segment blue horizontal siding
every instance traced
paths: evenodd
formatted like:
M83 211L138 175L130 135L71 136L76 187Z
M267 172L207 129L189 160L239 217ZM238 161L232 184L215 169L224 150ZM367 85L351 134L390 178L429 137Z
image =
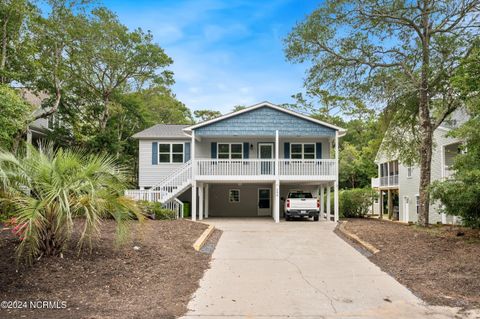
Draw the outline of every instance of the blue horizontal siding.
M195 132L196 136L271 136L275 136L275 131L279 130L279 136L335 136L335 130L326 126L319 124L267 107L262 107L257 109L234 116L196 129Z

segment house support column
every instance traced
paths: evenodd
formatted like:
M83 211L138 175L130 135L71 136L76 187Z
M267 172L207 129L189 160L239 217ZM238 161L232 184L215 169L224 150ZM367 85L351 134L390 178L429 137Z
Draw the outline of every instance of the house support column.
M339 193L338 180L334 182L334 220L336 223L339 219Z
M393 213L393 207L392 196L392 192L389 188L387 197L388 203L388 219L392 219Z
M326 219L325 212L325 203L324 192L324 188L322 185L320 188L320 214L322 218Z
M275 223L279 223L280 219L280 181L277 179L274 184L274 203L273 207L274 211L273 215Z
M327 195L326 202L326 206L327 204L326 210L327 216L327 220L331 221L331 199L330 191L331 193L331 188L330 183L327 187L327 192L326 197Z
M383 219L384 208L383 205L383 190L380 190L379 195L379 219Z
M203 183L200 183L199 186L199 220L203 220L204 210L204 187Z
M205 209L204 207L205 211L204 212L205 218L208 218L209 208L209 184L205 184L205 191L204 196L205 194L205 205L204 203Z
M334 182L334 220L336 223L339 219L339 167L339 134L337 130L335 133L335 150L336 170L336 178Z
M196 180L193 180L192 183L192 188L191 195L192 193L191 206L191 217L192 221L196 221L197 207L197 184Z
M275 132L275 173L274 194L274 203L273 208L274 210L273 215L275 223L279 223L280 221L280 190L279 169L279 132L277 129Z

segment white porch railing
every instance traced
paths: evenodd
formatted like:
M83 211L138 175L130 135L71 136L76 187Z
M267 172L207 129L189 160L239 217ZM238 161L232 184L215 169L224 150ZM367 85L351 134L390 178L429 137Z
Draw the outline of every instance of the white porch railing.
M384 176L379 178L380 180L380 186L397 186L399 182L399 176L397 175L391 175L389 176Z
M125 190L125 196L137 201L155 201L159 202L159 193L161 193L157 191L141 190ZM184 205L181 201L176 198L172 198L174 199L162 204L163 208L169 209L175 212L175 219L183 218L183 209Z
M275 174L275 160L263 159L228 160L218 159L196 159L197 167L196 175L201 176L266 176Z
M155 201L160 202L160 191L142 190L126 190L124 195L135 200L148 201Z
M275 175L275 169L276 161L273 159L245 159L241 160L203 159L196 159L197 166L196 175L202 177L228 176L233 177L245 176L254 177L271 177ZM293 176L326 177L333 178L337 173L336 160L332 159L308 160L282 159L278 159L278 166L279 176Z
M142 201L148 201L149 197L148 195L148 191L144 190L125 190L125 196L137 201L141 200Z
M183 202L182 202L176 198L173 199L173 200L166 203L162 205L164 208L169 209L175 212L176 214L176 219L183 218L183 206L184 208Z
M279 160L279 175L282 176L337 176L336 160L332 159L308 160L281 159Z
M371 187L374 188L378 188L380 185L380 178L371 178Z

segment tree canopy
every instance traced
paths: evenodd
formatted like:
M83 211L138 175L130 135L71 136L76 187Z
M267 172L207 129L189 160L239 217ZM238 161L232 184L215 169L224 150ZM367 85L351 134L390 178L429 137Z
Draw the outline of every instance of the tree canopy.
M429 199L427 191L430 182L433 132L460 104L454 89L449 81L464 58L469 56L474 39L479 35L480 0L404 1L357 0L353 1L328 0L296 26L285 40L287 57L290 61L300 63L308 61L311 65L305 83L308 92L315 97L326 95L343 96L348 101L362 100L379 107L394 106L401 115L408 109L407 121L398 121L395 126L405 124L401 132L408 129L416 144L421 173L420 182L419 224L428 225Z
M19 0L2 2L0 6L0 38L1 42L0 81L15 90L19 85L32 92L46 97L41 104L43 111L19 116L15 119L3 118L11 112L25 114L19 110L23 106L6 88L1 87L5 110L1 120L10 121L4 128L4 147L16 150L16 146L24 137L28 128L28 123L38 118L50 118L55 115L57 125L49 135L58 145L87 148L93 151L107 151L123 162L131 161L136 162L138 152L135 141L130 137L136 132L156 123L192 123L193 119L189 109L175 97L170 87L174 82L172 72L167 68L174 62L154 40L152 34L139 28L131 30L121 23L115 13L90 1L64 0L46 0L46 9L43 13L34 1ZM135 173L135 164L131 168Z

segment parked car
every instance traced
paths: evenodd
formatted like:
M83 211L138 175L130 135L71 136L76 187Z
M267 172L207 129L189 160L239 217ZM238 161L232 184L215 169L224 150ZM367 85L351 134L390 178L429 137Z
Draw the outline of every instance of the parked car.
M320 204L319 200L310 193L308 192L298 191L296 192L290 192L287 197L285 201L284 208L285 220L288 221L292 218L297 217L313 217L314 221L319 221L319 210Z

